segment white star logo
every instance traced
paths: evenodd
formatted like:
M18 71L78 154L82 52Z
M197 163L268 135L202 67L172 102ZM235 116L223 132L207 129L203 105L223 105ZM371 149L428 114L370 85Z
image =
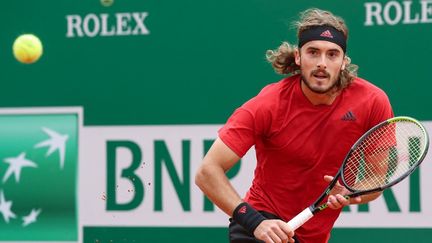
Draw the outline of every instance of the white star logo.
M0 213L2 213L3 217L7 224L8 222L9 224L9 219L12 218L16 218L16 215L11 211L12 201L6 201L4 197L3 191L1 191L0 194Z
M19 182L21 169L24 167L37 167L37 165L32 161L28 160L24 157L27 155L23 151L22 153L18 155L18 157L5 158L4 161L9 164L9 166L3 178L3 184L12 174L16 174L15 175L16 182Z
M28 225L37 221L37 218L41 211L41 209L36 209L38 210L32 209L31 213L28 215L24 217L23 218L24 224L23 222L23 227L27 226Z
M67 134L63 135L56 132L48 128L42 128L42 130L50 136L50 138L35 145L36 148L45 147L49 147L46 157L50 155L57 150L59 151L60 159L60 166L62 170L64 166L65 152L66 141L67 141L69 137Z

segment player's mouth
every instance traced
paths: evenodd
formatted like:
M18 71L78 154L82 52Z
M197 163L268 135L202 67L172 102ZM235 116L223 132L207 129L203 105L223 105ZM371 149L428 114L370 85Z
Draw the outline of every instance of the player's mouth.
M324 80L329 78L330 76L330 74L324 71L313 71L312 74L313 77L318 80Z

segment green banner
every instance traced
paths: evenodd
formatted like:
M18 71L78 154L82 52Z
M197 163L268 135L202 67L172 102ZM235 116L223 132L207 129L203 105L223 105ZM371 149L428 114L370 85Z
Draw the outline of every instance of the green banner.
M125 1L115 0L108 8L98 0L80 0L42 1L17 0L2 2L0 6L0 20L3 24L0 39L0 77L3 91L1 107L40 106L84 106L86 113L85 125L169 124L223 124L234 109L253 96L265 85L281 79L264 59L266 50L276 48L283 40L296 44L295 30L291 28L292 22L298 19L299 12L311 7L327 9L344 18L349 28L348 54L354 63L359 65L359 75L384 89L388 93L396 114L413 116L421 120L431 120L429 63L432 37L432 4L430 0L398 1L376 0L372 1L320 0L303 1L275 0L229 0L207 1L192 0L172 1L142 0ZM16 61L12 53L12 43L22 33L33 33L39 37L44 47L44 52L39 61L33 64L22 64Z
M78 115L71 114L34 115L28 114L1 114L0 119L0 175L0 215L0 241L22 241L26 240L39 241L72 241L78 239L77 188L78 136Z

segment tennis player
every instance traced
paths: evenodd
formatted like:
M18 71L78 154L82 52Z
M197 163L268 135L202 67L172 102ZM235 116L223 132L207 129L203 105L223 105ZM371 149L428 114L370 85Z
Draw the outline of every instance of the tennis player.
M226 123L219 131L218 137L204 158L195 178L197 185L217 206L230 216L229 239L232 243L278 242L324 243L329 241L331 230L343 206L355 203L366 203L378 197L379 193L347 200L342 196L347 194L345 187L338 185L327 199L331 210L326 210L314 217L294 232L286 223L319 196L337 171L350 148L359 137L369 129L380 122L393 117L393 112L387 95L379 88L356 75L357 68L347 55L347 44L348 30L343 19L321 9L309 9L301 13L300 20L296 23L298 40L297 47L285 42L276 50L267 52L267 58L277 72L288 77L264 87L260 93L235 110ZM257 162L252 185L243 199L232 186L225 174L253 146L255 146Z

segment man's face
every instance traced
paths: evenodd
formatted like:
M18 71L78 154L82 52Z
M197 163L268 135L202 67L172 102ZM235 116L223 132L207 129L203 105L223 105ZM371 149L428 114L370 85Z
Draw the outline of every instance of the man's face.
M303 81L310 90L316 93L323 94L333 91L333 90L339 79L340 73L345 67L344 52L340 46L331 42L318 40L308 42L301 47L299 51L296 52L295 59L296 64L300 66L301 73Z

